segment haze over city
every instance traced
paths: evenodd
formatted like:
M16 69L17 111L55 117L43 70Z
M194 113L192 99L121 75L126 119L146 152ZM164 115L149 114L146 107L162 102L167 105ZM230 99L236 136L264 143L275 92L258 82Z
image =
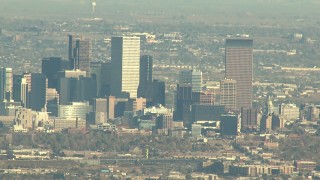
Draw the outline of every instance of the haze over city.
M320 179L320 174L320 50L320 19L320 1L315 0L111 0L1 0L0 5L0 179L144 179L148 180L175 179Z

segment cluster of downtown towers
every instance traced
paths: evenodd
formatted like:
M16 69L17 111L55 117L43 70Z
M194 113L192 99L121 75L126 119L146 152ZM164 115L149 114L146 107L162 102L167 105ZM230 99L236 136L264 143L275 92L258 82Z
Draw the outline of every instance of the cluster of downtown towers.
M12 75L12 68L0 68L0 100L3 102L19 102L24 107L37 111L49 111L53 116L57 116L57 109L58 105L66 105L74 102L87 101L93 104L95 98L102 98L112 96L116 98L122 98L133 99L142 97L147 99L146 106L154 106L158 104L165 105L165 83L157 80L153 80L152 74L153 70L153 57L149 55L140 55L140 37L130 37L120 36L111 38L111 62L92 62L92 46L91 41L80 36L69 35L68 52L68 61L58 57L43 58L42 63L42 73L25 73L21 75ZM253 39L227 39L225 47L225 79L221 81L220 87L222 91L220 105L224 105L227 109L238 110L242 108L252 109L252 85L253 71L252 67L253 55ZM192 86L196 84L191 76L190 82L184 82L177 85L175 112L174 120L186 122L185 125L190 127L191 123L184 114L188 113L188 106L198 101L201 93L201 89L194 93ZM198 81L202 81L201 77Z

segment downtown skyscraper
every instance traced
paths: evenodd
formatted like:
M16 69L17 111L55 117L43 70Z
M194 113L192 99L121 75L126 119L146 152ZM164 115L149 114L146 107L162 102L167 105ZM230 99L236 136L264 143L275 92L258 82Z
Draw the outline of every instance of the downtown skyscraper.
M13 77L12 68L7 68L1 67L0 70L0 101L5 101L3 100L10 101L12 99L13 87Z
M253 39L227 39L225 46L225 76L227 79L231 79L236 81L236 107L238 110L242 107L247 108L252 108L252 92L253 88L252 84L253 76Z
M90 70L90 64L92 57L92 43L90 39L85 39L81 36L77 36L69 35L69 40L68 49L69 47L68 53L70 64L70 69L76 70L79 69L87 72L87 76L89 76Z
M111 90L111 94L117 96L127 92L130 96L130 98L137 98L137 92L139 84L140 74L140 37L112 37L111 44L111 65L112 69Z
M152 82L153 80L152 76L153 74L153 57L149 55L142 55L140 59L140 84L144 84L148 82Z
M33 110L40 111L45 107L46 103L46 95L47 83L47 79L45 75L40 73L32 73L31 76L31 84L30 101L30 108Z
M153 72L153 57L149 55L144 55L140 57L140 72L138 93L138 97L145 97L146 92L147 88L147 85L153 82L153 76L152 78Z
M179 83L188 83L192 84L192 92L201 92L202 90L202 72L199 70L184 70L179 72Z

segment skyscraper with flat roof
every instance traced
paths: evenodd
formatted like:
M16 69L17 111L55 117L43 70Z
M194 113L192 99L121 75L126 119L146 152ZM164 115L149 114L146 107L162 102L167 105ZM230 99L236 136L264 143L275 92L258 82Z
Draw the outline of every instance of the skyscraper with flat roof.
M6 68L6 96L5 96L7 101L11 101L12 100L13 90L13 72L12 68Z
M228 113L226 114L222 114L220 118L220 131L221 135L236 136L238 133L238 120L239 122L238 115L236 114L232 114Z
M60 92L59 90L60 98L60 104L67 104L71 102L80 101L88 101L92 104L92 99L97 97L97 83L95 79L91 77L85 77L81 76L78 78L73 78L75 77L67 78L61 78L60 81Z
M1 102L5 100L6 90L6 69L1 67L0 70L0 100Z
M90 68L90 72L91 78L92 76L95 80L96 78L97 84L97 95L100 96L101 88L101 83L102 85L101 81L102 77L101 75L102 75L101 69L102 71L101 64L103 63L99 62L91 62ZM104 76L103 78L105 78Z
M177 84L177 96L175 114L175 120L179 121L183 121L183 125L186 127L190 128L192 123L191 114L191 106L193 102L192 99L192 86L191 84L183 83L181 84Z
M79 69L87 72L87 76L89 76L90 70L90 64L92 57L92 43L90 39L85 39L81 41L79 41L79 47L78 62L78 66L77 68Z
M78 35L68 35L69 40L68 45L68 54L70 65L70 69L73 70L75 69L77 63L76 60L77 53L76 42L77 40L81 40L83 39L82 36Z
M130 98L137 98L137 92L139 83L140 73L140 37L112 37L111 44L111 64L112 68L111 91L111 95L121 95L122 91L130 94Z
M239 109L242 107L247 108L252 108L252 93L253 85L252 87L253 73L253 39L227 39L225 46L225 78L230 79L236 80L236 108Z
M61 57L51 57L47 58L43 58L42 61L42 65L41 72L47 77L48 81L48 87L58 89L59 84L59 80L58 73L61 71L68 69L69 63L68 61L64 61Z
M90 70L90 64L92 57L92 43L90 39L85 39L81 36L77 36L69 35L69 53L70 69L77 70L75 69L79 69L83 71L86 71L88 76L89 76Z
M153 57L149 55L144 55L140 57L140 83L152 82L153 78L152 79L153 65Z
M3 100L10 101L12 99L13 87L13 79L12 68L5 68L1 67L0 70L0 101L5 101Z
M192 84L192 92L201 92L202 88L202 72L198 70L184 70L179 72L179 83L188 83Z
M20 102L21 100L21 86L23 75L13 75L13 92L12 96L14 101L16 102Z
M138 97L145 97L145 94L148 89L146 89L147 83L151 83L153 80L152 76L153 68L153 57L149 55L144 55L140 57L140 76L138 92Z
M165 104L165 82L157 80L153 80L153 82L150 82L146 84L145 98L147 98L147 107L151 106L155 106L160 104L164 106Z
M38 73L32 73L31 76L31 86L30 103L30 107L31 109L36 111L40 111L45 107L46 101L46 94L47 84L47 80L44 74Z
M21 100L23 104L23 107L28 108L30 108L30 100L32 84L31 81L31 73L24 73L23 76L21 84Z
M109 62L105 63L102 63L101 66L101 88L99 96L102 97L106 97L110 96L111 86L112 73L111 71L112 69L111 63Z
M29 106L29 97L30 93L28 89L28 85L27 80L26 78L22 78L21 81L20 96L20 97L23 107L25 107L25 108Z

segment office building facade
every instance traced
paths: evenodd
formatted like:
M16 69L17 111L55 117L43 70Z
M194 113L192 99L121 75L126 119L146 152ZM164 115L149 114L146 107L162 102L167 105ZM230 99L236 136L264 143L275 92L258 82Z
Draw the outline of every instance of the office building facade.
M184 70L179 72L179 83L188 83L192 84L192 92L201 92L202 90L202 72L198 70Z
M138 92L138 97L145 97L146 91L148 91L147 87L146 87L148 83L152 83L153 81L152 72L153 74L153 57L149 55L144 55L140 57L140 76Z
M225 106L217 105L209 105L193 104L192 107L192 122L201 121L216 121L220 120L220 116L225 113Z
M85 77L81 76L78 78L61 78L60 81L60 93L59 91L60 97L60 104L67 104L71 102L78 101L90 101L92 104L93 98L97 98L97 83L95 79L91 77Z
M68 105L59 105L58 110L58 117L63 118L79 118L86 119L86 117L88 113L93 111L93 108L90 104L89 106L89 102L73 102Z
M238 115L236 114L222 114L221 116L220 123L220 127L221 135L234 136L236 136L238 133Z
M12 100L13 88L13 77L12 68L7 68L1 67L0 70L0 101L8 101Z
M182 121L184 126L190 128L192 123L191 114L191 106L193 102L192 101L192 85L190 84L178 84L177 87L177 96L175 114L175 120L180 121Z
M48 80L48 87L58 89L59 83L59 78L58 76L60 71L63 71L68 69L69 63L68 61L64 61L61 57L51 57L47 58L43 58L42 61L42 74L44 74Z
M140 57L140 83L145 84L143 83L152 82L153 80L153 57L149 55L144 55Z
M159 105L160 104L164 106L165 104L165 82L157 80L153 80L153 82L148 82L146 85L145 97L147 100L147 107Z
M252 93L253 85L252 87L253 73L253 39L227 39L225 46L225 76L227 79L231 79L235 80L237 84L236 95L236 108L239 109L242 107L247 108L252 108Z
M111 94L116 96L120 95L124 92L129 94L131 98L136 98L139 84L140 76L140 37L112 37L111 44L111 57L112 75Z
M236 81L234 80L229 79L225 79L220 81L220 104L225 106L228 109L234 110L237 108L237 104L236 99L237 101L236 95L237 91L236 90Z
M12 96L14 101L17 102L21 102L21 86L23 75L13 75L13 91Z
M112 73L111 71L112 67L110 62L106 63L102 63L101 66L101 77L104 77L102 78L101 79L101 88L99 96L102 97L106 97L110 96L111 90L111 85Z
M47 84L47 80L44 74L38 73L32 73L31 76L31 84L30 101L30 107L31 109L36 111L40 111L45 107L46 101L46 94Z
M248 109L246 108L241 108L241 128L242 130L251 129L256 129L258 125L258 110L253 108Z
M204 91L200 93L200 104L203 105L213 105L215 104L215 100L216 96L214 91L210 91L206 90L208 91Z
M87 75L88 77L90 73L90 64L92 57L92 43L90 39L85 39L81 36L79 36L69 35L69 55L70 69L77 70L75 69L79 69L83 71L86 71Z

